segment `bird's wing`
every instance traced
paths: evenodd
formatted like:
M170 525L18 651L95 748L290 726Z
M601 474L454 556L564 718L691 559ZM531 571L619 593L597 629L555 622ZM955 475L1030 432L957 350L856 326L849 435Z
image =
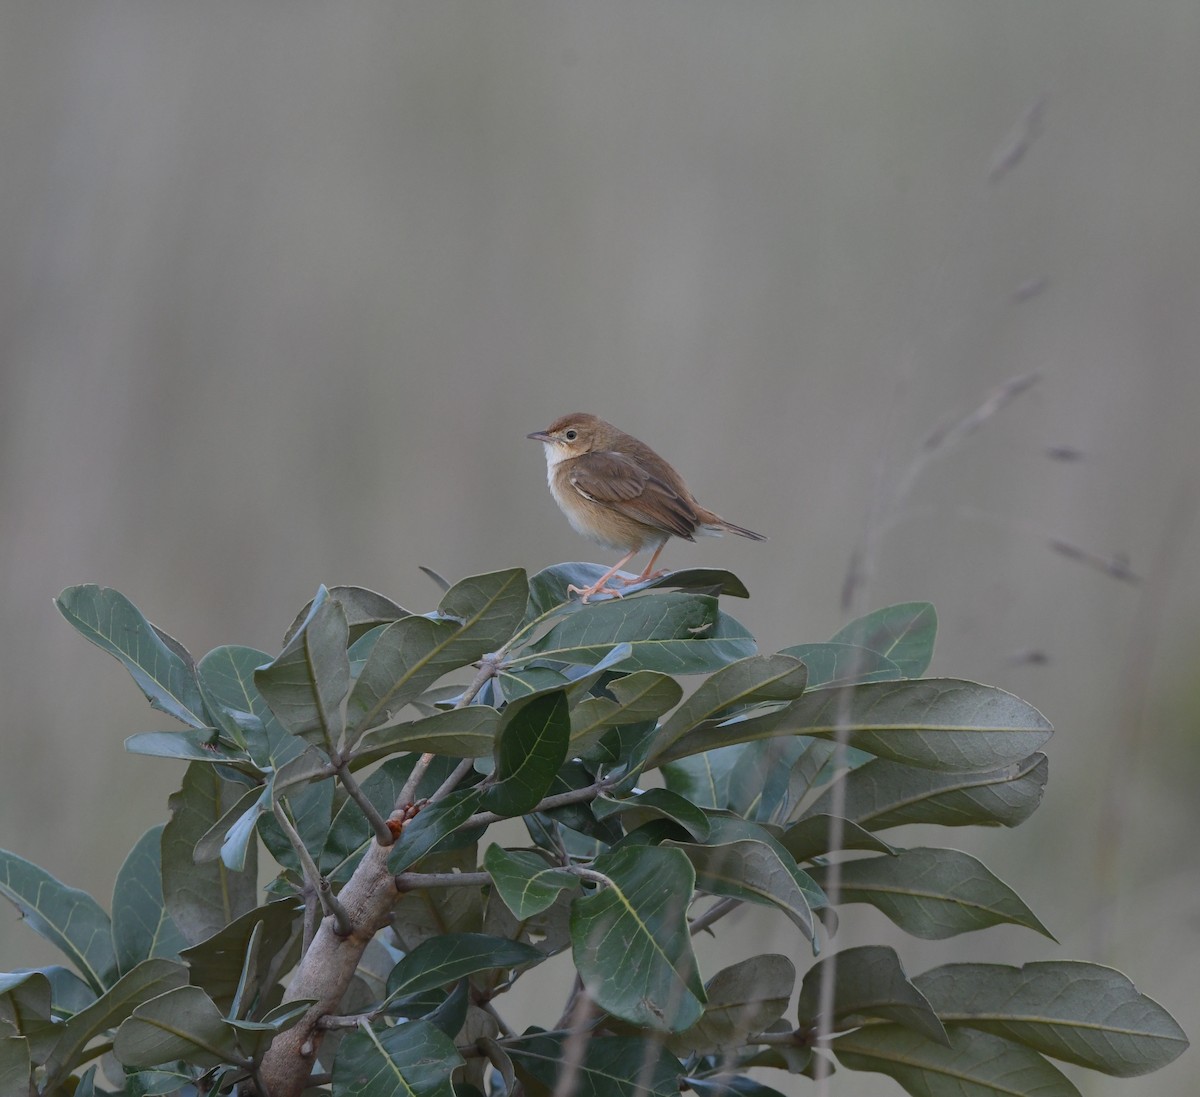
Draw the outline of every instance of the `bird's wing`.
M574 459L569 466L569 483L582 497L632 519L677 537L692 540L699 521L693 503L663 480L654 476L635 460L615 451L593 451Z

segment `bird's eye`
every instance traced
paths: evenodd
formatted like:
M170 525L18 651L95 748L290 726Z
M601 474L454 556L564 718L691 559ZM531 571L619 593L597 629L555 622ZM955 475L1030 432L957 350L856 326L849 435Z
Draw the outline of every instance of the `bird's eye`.
M564 436L565 440L572 442L578 439L578 431L573 428L564 431Z

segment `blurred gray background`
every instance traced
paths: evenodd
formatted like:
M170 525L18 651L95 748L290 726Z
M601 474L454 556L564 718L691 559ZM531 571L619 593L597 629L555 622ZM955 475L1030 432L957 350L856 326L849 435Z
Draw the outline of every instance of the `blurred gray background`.
M1088 958L1118 966L1200 1036L1200 868L1196 667L1200 625L1197 416L1200 411L1200 8L1193 0L1024 3L647 0L198 4L151 2L51 4L11 0L0 6L0 843L107 902L113 874L133 841L164 814L182 767L123 753L124 736L172 724L146 706L123 670L62 622L50 599L68 583L113 585L198 655L225 641L271 649L319 582L369 585L422 612L438 600L419 563L448 575L610 556L574 535L546 492L541 451L523 437L567 410L593 410L647 440L681 468L704 503L771 538L674 545L667 564L729 566L749 583L752 600L728 606L769 649L829 637L844 620L838 597L853 546L928 436L1012 376L1036 370L1041 381L955 448L935 454L880 534L862 608L929 598L943 622L933 672L1000 684L1038 705L1057 726L1044 807L1018 831L941 833L936 841L974 851L1019 891L1062 942L996 929L933 945L907 939L871 910L848 920L838 945L888 937L913 972L954 959ZM1194 1094L1195 1053L1139 1082L1075 1074L1086 1094ZM47 961L54 955L5 906L0 915L0 967ZM769 943L805 963L785 920L770 918L706 967ZM1132 568L1137 585L1051 548L1054 537ZM839 1074L834 1093L899 1093L890 1081Z

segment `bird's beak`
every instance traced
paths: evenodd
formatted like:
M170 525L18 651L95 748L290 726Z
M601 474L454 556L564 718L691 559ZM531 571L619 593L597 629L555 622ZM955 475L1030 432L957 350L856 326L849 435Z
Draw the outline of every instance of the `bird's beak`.
M536 431L525 436L529 439L545 443L551 441L549 434L545 431Z

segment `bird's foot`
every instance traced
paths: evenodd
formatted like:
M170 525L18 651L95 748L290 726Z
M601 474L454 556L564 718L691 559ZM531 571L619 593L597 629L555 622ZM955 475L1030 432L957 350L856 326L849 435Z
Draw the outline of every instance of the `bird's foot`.
M597 595L608 595L618 598L623 597L623 592L607 585L600 583L587 588L582 588L572 584L567 587L567 594L580 594L581 603L587 604L589 599Z
M656 580L670 574L670 569L660 569L651 573L643 573L636 577L627 578L620 576L616 577L613 581L627 587L637 585Z

